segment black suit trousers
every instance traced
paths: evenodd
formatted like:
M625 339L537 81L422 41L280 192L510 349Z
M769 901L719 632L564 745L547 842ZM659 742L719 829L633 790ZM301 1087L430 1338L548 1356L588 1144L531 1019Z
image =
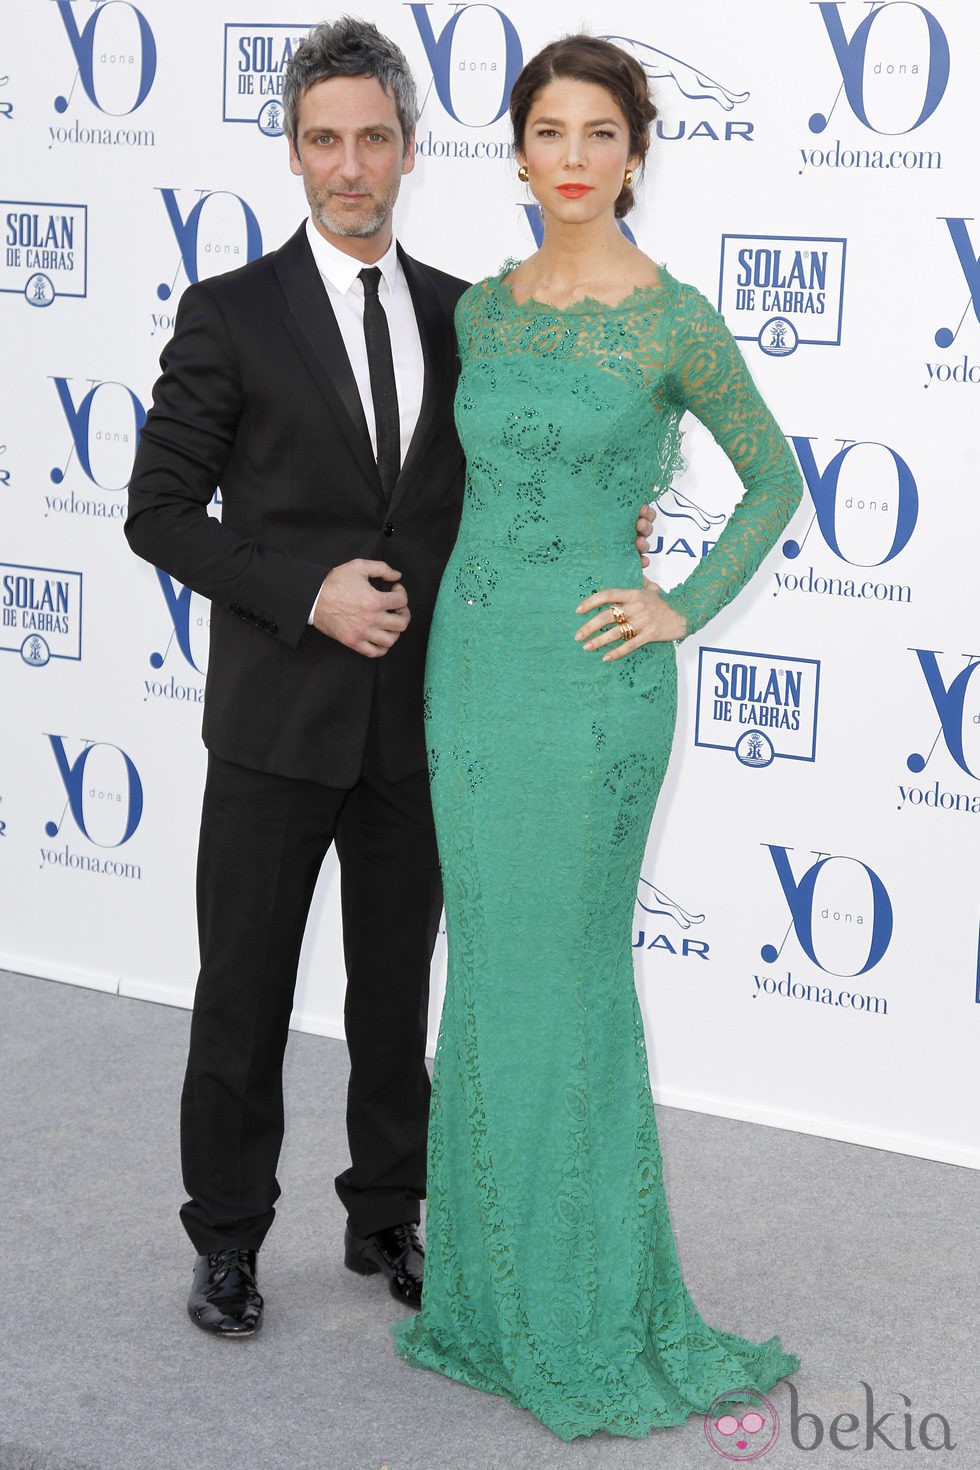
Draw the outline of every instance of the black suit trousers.
M426 772L392 783L383 779L373 727L359 780L350 791L256 771L210 756L204 799L198 863L198 908L201 967L194 1003L189 1054L181 1107L181 1143L185 1187L190 1195L180 1217L200 1254L234 1246L258 1249L272 1223L279 1190L276 1171L283 1134L282 1067L300 952L317 875L331 842L335 843L340 867L346 978L345 1025L350 1061L347 1122L351 1164L335 1181L354 1233L363 1236L403 1221L417 1221L424 1191L429 1079L424 1057L430 964L441 908L441 888Z

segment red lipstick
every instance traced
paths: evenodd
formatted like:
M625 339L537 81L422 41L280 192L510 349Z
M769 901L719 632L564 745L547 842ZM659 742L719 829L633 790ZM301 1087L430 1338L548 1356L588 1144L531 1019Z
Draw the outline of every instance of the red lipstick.
M558 186L557 191L565 197L569 199L579 199L583 197L588 193L592 191L592 186L588 186L583 184L570 184Z

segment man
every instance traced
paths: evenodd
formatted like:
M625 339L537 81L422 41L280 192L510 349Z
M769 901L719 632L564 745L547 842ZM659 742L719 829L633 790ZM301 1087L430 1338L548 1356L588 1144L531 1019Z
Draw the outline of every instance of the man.
M136 456L125 530L132 549L211 600L211 644L203 732L209 755L199 848L197 893L201 959L181 1113L185 1227L199 1254L188 1309L196 1325L220 1337L249 1337L262 1323L255 1257L273 1220L283 1127L282 1064L301 945L317 873L332 841L339 857L347 983L345 1023L351 1066L347 1119L351 1164L335 1181L348 1215L344 1263L361 1274L384 1273L396 1298L419 1305L424 1252L417 1233L424 1182L429 1082L424 1060L429 966L442 902L425 767L421 689L426 639L439 578L456 536L463 462L451 415L457 363L451 313L466 283L417 263L393 244L391 217L401 179L414 168L415 87L403 54L372 25L347 18L315 29L289 62L283 101L292 172L302 176L312 216L282 248L243 268L186 289ZM224 507L220 523L206 511L219 483Z

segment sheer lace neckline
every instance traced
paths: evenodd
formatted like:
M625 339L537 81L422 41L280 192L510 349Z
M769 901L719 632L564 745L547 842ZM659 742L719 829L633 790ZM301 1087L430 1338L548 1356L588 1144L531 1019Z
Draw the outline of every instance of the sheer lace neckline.
M609 303L587 294L563 307L531 296L519 301L515 297L510 284L505 278L523 262L508 258L497 276L491 278L491 284L511 309L565 315L606 313L613 315L632 312L649 298L663 295L674 282L672 278L662 265L658 265L659 280L652 284L634 286L621 300L615 303Z

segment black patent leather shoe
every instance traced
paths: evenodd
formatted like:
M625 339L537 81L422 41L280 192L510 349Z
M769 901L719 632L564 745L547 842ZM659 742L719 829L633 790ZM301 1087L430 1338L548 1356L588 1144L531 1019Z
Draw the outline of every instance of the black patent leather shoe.
M198 1256L187 1312L196 1325L215 1336L231 1339L253 1336L259 1329L262 1321L263 1301L256 1284L256 1251L232 1248Z
M418 1226L412 1222L389 1227L365 1238L357 1238L348 1228L345 1233L345 1266L358 1274L370 1275L382 1272L388 1276L391 1293L398 1301L417 1309L421 1304L424 1262L424 1248L418 1234Z

